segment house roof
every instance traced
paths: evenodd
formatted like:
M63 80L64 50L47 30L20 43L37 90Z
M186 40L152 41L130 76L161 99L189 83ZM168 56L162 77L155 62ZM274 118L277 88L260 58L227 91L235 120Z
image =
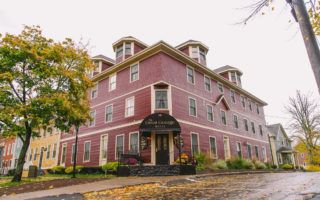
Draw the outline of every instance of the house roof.
M233 67L229 65L224 65L226 66L223 66L219 68L213 70L214 72L220 74L224 72L231 71L236 71L240 73L241 76L243 73L242 71L237 68Z
M135 42L143 47L148 47L148 45L143 42L132 36L125 36L127 37L123 37L118 40L112 44L114 51L118 45L123 42Z
M101 54L99 55L95 55L97 56L92 57L92 60L102 60L111 64L115 64L115 60L112 59L108 57Z
M116 64L104 71L96 75L91 79L94 81L98 81L111 74L119 70L127 67L131 64L147 58L151 56L160 51L165 53L184 63L196 68L197 70L210 76L214 79L247 96L251 98L259 103L263 106L267 106L267 103L240 87L231 82L202 64L196 61L176 48L161 40L158 42L146 48L132 56Z
M191 45L200 45L204 50L205 48L206 53L209 49L209 47L202 43L202 42L190 39L190 40L187 41L182 43L175 47L175 48L180 49L186 46Z
M288 152L292 152L292 149L287 147L282 146L282 147L277 150L277 152L281 152L285 153Z
M291 140L288 136L282 125L279 123L276 124L268 125L266 126L271 134L276 137L279 133L279 131L280 129L282 133L290 142Z

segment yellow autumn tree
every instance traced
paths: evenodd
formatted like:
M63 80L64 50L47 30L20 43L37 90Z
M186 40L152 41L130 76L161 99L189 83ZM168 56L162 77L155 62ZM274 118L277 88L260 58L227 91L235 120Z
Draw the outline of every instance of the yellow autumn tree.
M320 1L318 1L313 7L309 9L309 14L312 26L313 26L313 28L315 35L320 36Z
M306 156L306 160L310 165L310 157L308 153L307 147L306 147L305 143L301 142L300 142L294 147L295 151L296 151L300 153L304 153ZM314 152L314 158L313 158L315 163L319 164L320 162L320 146L316 146L316 150Z

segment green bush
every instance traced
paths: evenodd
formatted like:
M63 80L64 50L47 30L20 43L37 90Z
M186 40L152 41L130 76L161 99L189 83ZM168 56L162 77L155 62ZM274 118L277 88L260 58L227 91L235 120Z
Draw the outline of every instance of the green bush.
M224 169L228 169L227 162L226 164L225 160L218 160L212 164L209 168L213 170Z
M57 165L59 166L55 166L51 169L53 172L54 173L60 173L64 172L64 168L65 167L61 166Z
M226 162L229 169L244 169L244 162L245 162L242 158L238 157L237 158L233 158L229 160Z
M255 168L258 169L267 169L267 167L263 162L257 161L253 164L255 164Z
M119 162L109 162L103 165L102 166L102 170L107 171L117 171L118 163Z
M205 154L201 152L200 152L196 154L195 155L194 157L197 162L196 170L200 171L205 169L205 163L207 158L206 154Z
M243 169L255 169L255 166L253 162L251 161L253 160L246 159L244 160L243 161Z
M289 164L285 164L281 165L281 168L285 170L289 170L293 169L293 165Z
M70 174L73 173L73 166L70 166L66 168L65 171L66 174ZM76 173L79 173L83 168L83 166L76 166Z
M273 169L277 169L279 167L276 165L271 165L272 170Z

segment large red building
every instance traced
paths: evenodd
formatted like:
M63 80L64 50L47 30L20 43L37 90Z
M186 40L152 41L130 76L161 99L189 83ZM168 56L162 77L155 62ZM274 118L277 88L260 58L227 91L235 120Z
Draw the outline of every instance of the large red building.
M238 69L230 66L226 66L213 70L206 66L206 55L209 49L206 45L198 41L190 40L176 47L170 45L162 41L150 46L132 37L124 37L112 44L116 55L115 61L101 54L92 58L97 67L91 75L96 86L90 90L91 115L94 120L80 128L77 158L77 164L85 166L97 166L108 162L117 160L119 153L139 152L145 164L173 164L178 156L178 149L175 144L175 134L171 131L158 129L144 135L139 132L141 122L152 113L165 113L170 115L180 124L183 141L182 152L192 155L197 152L206 152L214 159L228 159L232 157L241 156L245 158L255 158L265 162L270 160L270 154L263 107L268 104L242 88L241 83L242 72ZM74 146L74 135L62 134L61 138L59 156L61 165L70 166L72 162L72 154Z

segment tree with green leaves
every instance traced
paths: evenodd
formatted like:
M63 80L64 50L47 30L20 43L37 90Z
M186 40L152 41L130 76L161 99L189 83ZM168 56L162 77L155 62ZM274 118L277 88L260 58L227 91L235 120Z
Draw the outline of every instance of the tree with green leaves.
M32 137L39 137L39 128L55 127L63 131L69 131L72 126L81 127L79 126L89 119L89 105L86 92L93 85L87 75L88 72L93 69L93 64L88 54L85 46L75 43L68 38L61 42L56 42L52 39L44 37L39 26L25 26L22 32L18 35L14 35L7 33L2 37L0 35L0 130L2 135L6 137L17 136L22 140L23 144L18 160L17 167L12 181L20 181L27 151Z
M292 120L291 120L289 125L293 133L292 137L305 146L308 153L308 157L311 165L316 163L315 157L315 153L318 149L318 143L320 139L320 115L319 106L316 101L312 99L310 95L305 95L298 91L297 90L296 97L289 98L289 104L285 107L287 111L290 115Z

